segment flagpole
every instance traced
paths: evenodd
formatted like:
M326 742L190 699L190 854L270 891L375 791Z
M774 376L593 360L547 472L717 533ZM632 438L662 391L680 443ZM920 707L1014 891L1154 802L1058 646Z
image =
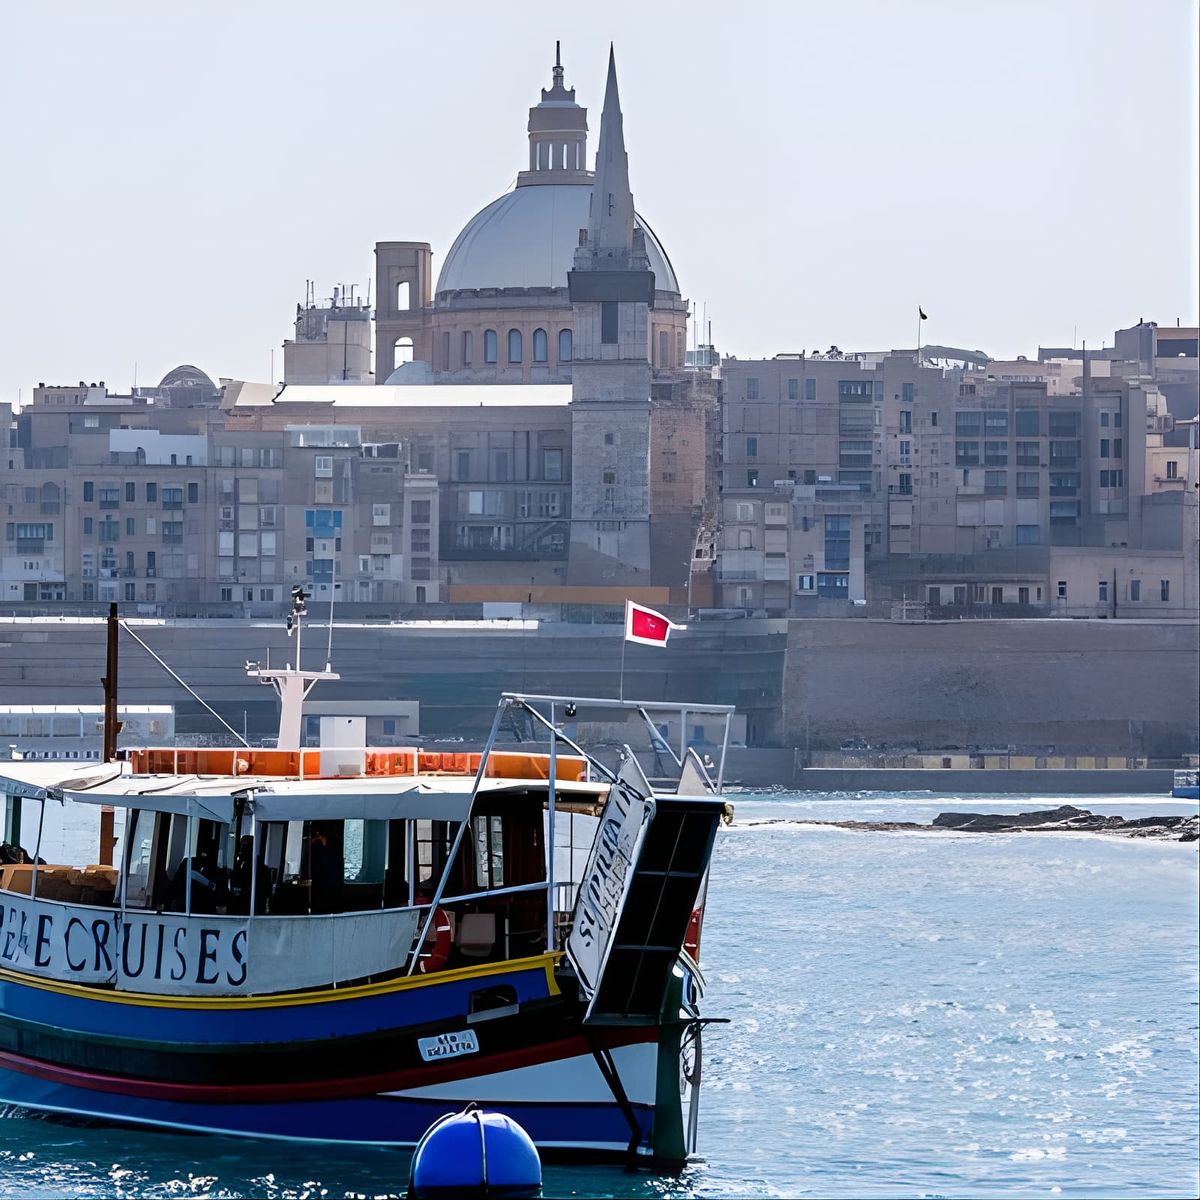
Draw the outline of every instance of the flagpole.
M921 327L922 318L921 314L922 310L919 306L918 311L918 331L916 357L916 365L920 367L921 351L921 336L922 332Z
M623 702L625 658L625 649L627 642L627 638L623 630L621 659L620 668L619 699Z

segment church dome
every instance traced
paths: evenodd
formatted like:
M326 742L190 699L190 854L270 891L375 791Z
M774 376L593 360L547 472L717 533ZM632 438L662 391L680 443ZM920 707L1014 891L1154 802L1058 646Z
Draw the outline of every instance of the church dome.
M443 264L435 290L440 293L465 289L506 288L566 288L581 230L589 225L591 186L587 183L543 183L518 187L488 205L468 222L453 244ZM644 231L647 254L657 290L679 294L680 288L665 250L643 218L635 214L636 224Z

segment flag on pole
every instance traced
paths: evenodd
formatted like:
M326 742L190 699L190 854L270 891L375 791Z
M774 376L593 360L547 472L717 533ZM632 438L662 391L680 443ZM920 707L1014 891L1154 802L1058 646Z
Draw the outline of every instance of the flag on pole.
M659 612L627 600L625 628L625 641L656 646L666 646L670 631L686 629L686 625L675 624Z
M928 319L926 314L920 306L919 306L918 310L919 314L919 320L924 320Z

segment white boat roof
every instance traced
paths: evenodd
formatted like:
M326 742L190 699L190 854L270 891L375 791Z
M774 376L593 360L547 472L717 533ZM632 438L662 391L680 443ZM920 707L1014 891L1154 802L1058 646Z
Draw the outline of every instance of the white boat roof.
M119 769L122 764L97 764L84 770L59 763L22 761L4 764L0 772L0 793L44 800L178 813L231 824L236 800L242 800L259 821L346 819L392 820L397 819L465 820L470 811L474 776L420 775L302 779L271 776L136 775ZM555 791L567 801L598 801L608 794L607 783L556 781ZM480 783L479 795L517 794L541 785L541 780L486 778Z

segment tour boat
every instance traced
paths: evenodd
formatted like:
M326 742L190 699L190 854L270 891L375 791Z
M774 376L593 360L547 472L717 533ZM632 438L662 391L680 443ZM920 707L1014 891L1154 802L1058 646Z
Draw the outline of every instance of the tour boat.
M287 747L314 676L291 668L257 673L283 697L279 748L133 749L109 763L0 762L5 842L33 844L27 856L8 844L0 877L0 1101L32 1109L143 1125L256 1137L412 1145L437 1117L473 1101L512 1116L544 1151L601 1156L611 1152L682 1162L696 1147L704 979L698 963L708 868L718 826L730 813L720 794L725 747L713 771L687 746L674 753L675 785L651 784L628 745L609 760L584 750L563 728L606 710L652 726L651 714L724 713L727 739L731 708L504 693L481 751ZM117 863L43 863L43 829L115 809L119 826Z
M1200 772L1193 768L1174 770L1173 777L1172 797L1186 799L1200 799Z

